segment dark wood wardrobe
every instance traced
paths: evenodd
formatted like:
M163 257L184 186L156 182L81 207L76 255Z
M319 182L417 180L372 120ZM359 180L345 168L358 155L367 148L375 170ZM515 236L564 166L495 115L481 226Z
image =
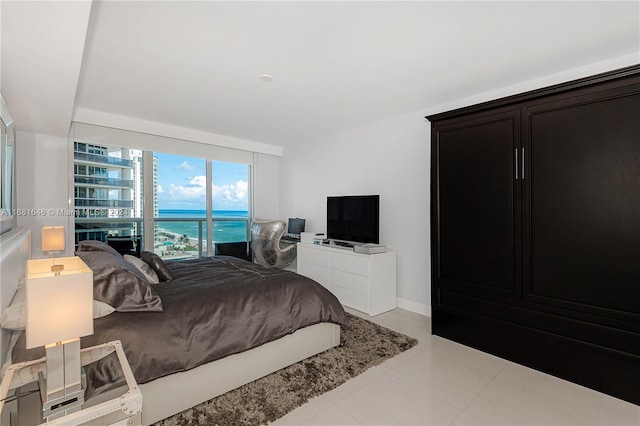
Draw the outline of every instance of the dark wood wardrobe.
M640 405L640 65L426 117L431 122L432 326L433 333Z

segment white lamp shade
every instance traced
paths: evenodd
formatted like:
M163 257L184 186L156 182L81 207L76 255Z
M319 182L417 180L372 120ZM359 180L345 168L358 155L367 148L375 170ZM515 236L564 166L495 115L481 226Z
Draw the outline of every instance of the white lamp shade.
M43 227L41 235L42 243L42 251L61 251L65 249L65 235L64 226L51 226L47 227Z
M26 302L26 348L32 348L93 334L93 271L78 257L65 257L54 259L47 259L29 260L27 266L27 279L25 296ZM53 262L57 265L64 265L64 269L57 275L50 271Z

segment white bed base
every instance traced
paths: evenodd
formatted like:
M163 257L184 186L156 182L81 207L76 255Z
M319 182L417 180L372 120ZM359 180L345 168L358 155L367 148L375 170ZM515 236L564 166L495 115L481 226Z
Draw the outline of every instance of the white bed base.
M166 376L140 386L143 398L142 424L148 425L194 406L309 357L339 345L340 341L340 326L329 323L321 323L298 330L292 334L250 350L220 359L187 371Z
M19 227L0 235L0 313L11 303L19 282L26 274L26 264L31 255L31 232L28 228ZM10 347L11 332L3 329L0 332L0 356L1 366L4 366L8 358Z
M256 348L203 365L191 370L166 376L139 386L143 396L142 413L142 423L148 425L182 411L304 359L339 345L340 341L340 326L329 323L322 323L302 329L275 341L267 343ZM10 303L16 290L20 279L25 276L26 264L31 254L31 233L29 229L18 227L0 236L0 309L4 310ZM0 339L0 355L3 366L7 358L11 333L2 329Z

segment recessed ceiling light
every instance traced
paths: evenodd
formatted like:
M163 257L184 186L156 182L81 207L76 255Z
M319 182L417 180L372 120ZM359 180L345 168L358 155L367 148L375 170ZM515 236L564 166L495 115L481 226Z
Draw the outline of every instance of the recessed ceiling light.
M274 77L268 74L263 74L259 77L261 81L266 82L272 82L274 79Z

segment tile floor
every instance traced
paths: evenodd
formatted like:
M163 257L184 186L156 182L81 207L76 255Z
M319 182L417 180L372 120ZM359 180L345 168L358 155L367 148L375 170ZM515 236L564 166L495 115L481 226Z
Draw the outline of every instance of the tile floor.
M438 337L430 334L430 318L399 309L374 317L348 309L350 313L362 316L381 325L419 339L417 346L369 370L337 388L314 399L275 422L274 425L635 425L640 426L640 407L583 387Z

